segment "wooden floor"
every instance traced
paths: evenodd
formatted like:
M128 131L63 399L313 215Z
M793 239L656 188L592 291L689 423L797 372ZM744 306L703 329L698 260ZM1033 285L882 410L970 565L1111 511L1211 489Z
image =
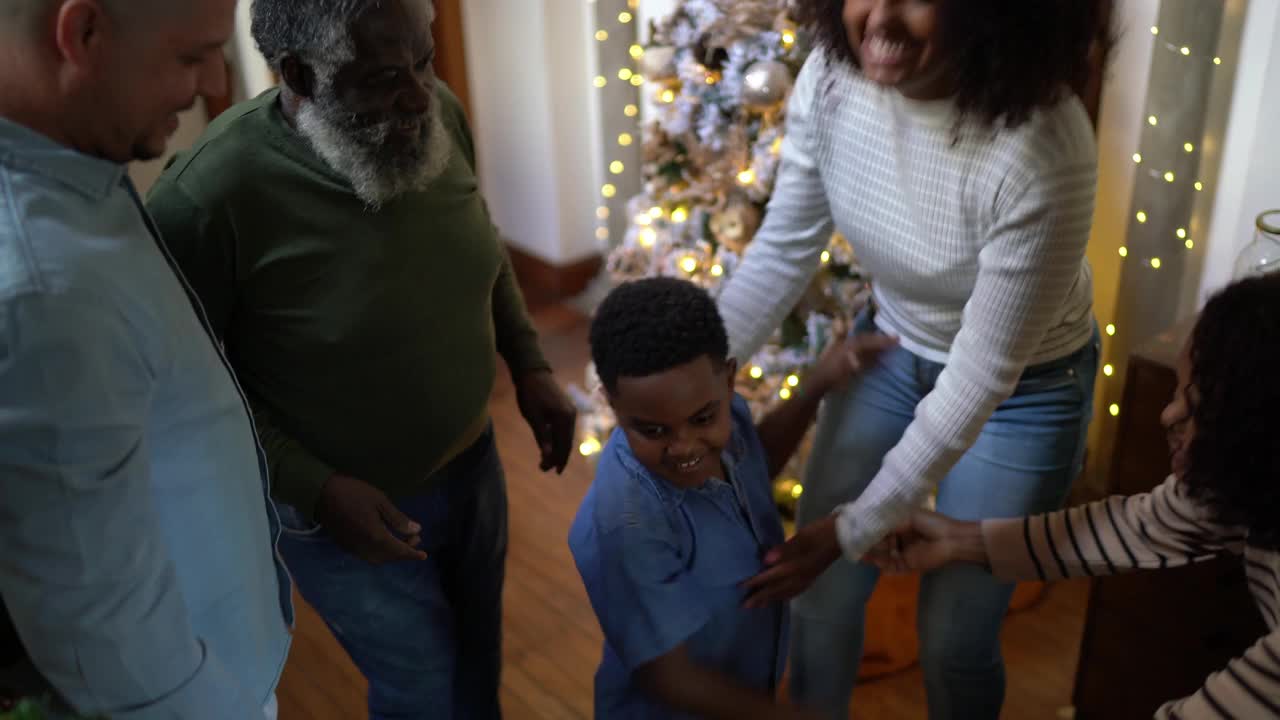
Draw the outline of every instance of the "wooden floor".
M578 503L591 480L588 466L577 457L563 477L538 473L535 447L517 409L512 388L504 375L495 390L492 406L499 447L507 471L510 500L510 545L504 606L504 670L501 700L508 720L588 719L592 717L592 677L599 658L601 635L567 550L566 535ZM1006 719L1053 718L1069 702L1087 590L1083 580L1055 585L1036 607L1008 619L1002 639L1009 668ZM281 720L359 720L366 717L364 681L313 611L295 595L299 615L292 653L279 688ZM853 717L883 720L917 720L925 717L920 671L911 670L858 687ZM536 312L546 352L561 382L580 383L587 356L585 320L568 309L553 307Z

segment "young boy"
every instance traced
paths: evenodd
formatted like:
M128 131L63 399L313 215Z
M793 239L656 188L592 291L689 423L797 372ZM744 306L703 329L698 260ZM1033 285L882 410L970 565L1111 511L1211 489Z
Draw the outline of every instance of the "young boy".
M580 507L568 541L605 636L603 658L594 682L597 718L797 718L803 713L773 700L786 657L786 606L745 608L743 582L762 570L761 556L784 540L769 483L793 454L816 413L821 397L893 344L889 338L874 335L831 345L792 398L754 427L746 402L734 393L736 362L728 357L726 332L713 300L701 289L680 279L652 278L620 286L603 302L591 327L592 357L619 425L602 454L593 484Z

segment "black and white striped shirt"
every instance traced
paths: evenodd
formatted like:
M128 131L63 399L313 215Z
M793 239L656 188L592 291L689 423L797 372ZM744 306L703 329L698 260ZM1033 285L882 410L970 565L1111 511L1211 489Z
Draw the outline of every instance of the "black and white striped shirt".
M994 573L1005 580L1049 580L1179 566L1227 552L1243 557L1250 589L1270 631L1221 671L1211 674L1197 694L1162 705L1155 717L1161 719L1280 718L1280 631L1276 630L1280 603L1280 553L1249 545L1245 532L1216 524L1208 510L1187 497L1181 485L1173 478L1149 494L1113 498L1061 512L1015 520L990 520L983 523L984 540Z

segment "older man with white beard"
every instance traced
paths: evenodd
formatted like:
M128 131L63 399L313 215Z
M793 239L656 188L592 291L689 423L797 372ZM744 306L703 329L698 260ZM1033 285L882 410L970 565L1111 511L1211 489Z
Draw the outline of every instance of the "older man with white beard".
M372 718L498 718L501 595L507 535L506 492L487 409L500 353L512 372L522 410L539 444L543 470L563 470L570 452L575 411L548 371L503 247L477 187L471 138L459 102L433 75L432 5L426 0L255 0L252 11L254 39L283 80L281 87L231 109L166 170L148 204L205 307L253 404L286 530L280 547L303 596L317 609L368 679Z

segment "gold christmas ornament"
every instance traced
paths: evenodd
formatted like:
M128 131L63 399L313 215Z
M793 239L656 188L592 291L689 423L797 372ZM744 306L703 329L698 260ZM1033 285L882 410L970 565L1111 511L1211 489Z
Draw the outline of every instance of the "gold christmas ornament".
M736 202L722 211L714 214L710 221L710 230L718 245L741 255L761 224L762 214L756 206L745 202Z
M783 63L776 61L761 61L751 65L744 74L742 96L745 105L754 110L772 110L782 103L793 84L793 80L790 69Z

